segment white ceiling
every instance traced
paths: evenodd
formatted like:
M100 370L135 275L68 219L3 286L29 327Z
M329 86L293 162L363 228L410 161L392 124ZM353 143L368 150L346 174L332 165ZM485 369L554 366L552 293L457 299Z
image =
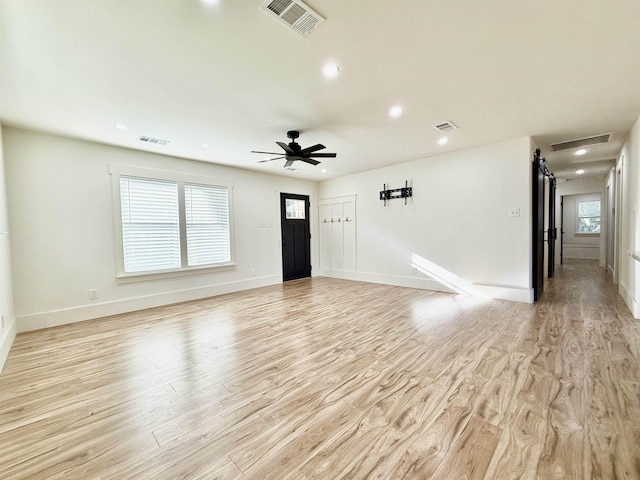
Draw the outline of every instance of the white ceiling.
M618 153L628 131L640 113L640 0L432 1L419 0L387 1L307 0L327 20L306 39L298 35L261 10L262 0L220 0L212 5L199 0L0 0L0 121L7 124L165 154L318 180L529 135L533 136L557 177L571 178L579 167L589 174L603 174ZM287 141L286 130L301 129L300 145L322 143L339 156L316 167L304 164L292 173L282 168L284 161L256 164L264 157L249 150L280 151L274 141ZM574 157L573 151L551 153L547 144L611 132L612 142L593 148L583 157ZM459 126L447 146L439 146L435 124L449 119ZM339 77L329 81L320 74L322 66L331 60L340 66ZM171 141L165 146L146 145L136 139L142 134ZM392 120L387 113L397 103L405 108L402 117ZM128 125L125 132L113 128L116 122Z

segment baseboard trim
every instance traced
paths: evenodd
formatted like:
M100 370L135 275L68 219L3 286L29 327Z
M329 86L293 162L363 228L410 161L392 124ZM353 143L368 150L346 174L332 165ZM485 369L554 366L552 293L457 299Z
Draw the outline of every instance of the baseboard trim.
M3 334L0 340L0 372L2 372L8 356L12 345L15 339L17 331L16 325L16 321L12 319L9 322L3 333Z
M425 276L413 277L391 275L363 272L349 272L326 270L321 270L319 274L326 277L337 278L374 283L422 289L448 293L458 293L434 279L426 278ZM526 303L532 303L533 293L533 289L479 284L473 284L472 286L481 297L498 299Z
M281 276L265 276L251 279L192 289L164 293L147 296L70 308L27 315L16 318L16 328L18 333L46 328L135 311L226 294L277 284L282 282Z
M627 289L625 285L621 282L619 282L618 289L619 293L625 302L632 314L635 319L640 319L640 303Z

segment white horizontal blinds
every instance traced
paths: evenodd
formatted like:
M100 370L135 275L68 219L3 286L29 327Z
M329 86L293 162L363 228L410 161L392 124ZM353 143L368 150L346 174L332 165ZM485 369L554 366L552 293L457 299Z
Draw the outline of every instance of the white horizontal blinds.
M583 202L578 202L578 233L600 233L601 211L601 201L585 201Z
M185 206L188 267L226 263L231 262L230 241L228 188L224 187L193 184L185 183Z
M124 263L124 269L125 273L175 269L180 268L180 239L178 217L178 190L176 182L121 176L120 183Z

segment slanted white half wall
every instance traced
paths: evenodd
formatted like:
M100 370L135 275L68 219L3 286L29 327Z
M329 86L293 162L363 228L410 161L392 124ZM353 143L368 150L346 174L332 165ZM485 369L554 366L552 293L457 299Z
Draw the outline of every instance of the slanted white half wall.
M356 195L357 241L357 270L353 272L322 270L324 275L443 291L450 291L523 302L532 302L530 269L531 257L531 172L532 144L529 137L433 157L320 182L319 201ZM413 196L408 199L392 199L384 206L379 194L385 183L389 189L404 187L406 182L413 188Z
M142 152L14 128L3 127L10 227L12 234L12 259L15 314L18 331L25 331L274 284L282 282L282 268L279 191L309 195L314 206L317 200L317 182ZM110 163L226 179L233 183L235 267L186 276L129 282L117 282L117 272ZM316 223L315 212L312 216L312 264L317 265ZM89 289L97 290L97 299L90 299Z
M14 319L13 296L10 249L10 242L8 214L6 195L6 187L3 148L3 141L2 132L0 128L0 314L2 318L0 326L0 370L1 372L16 334L16 325Z

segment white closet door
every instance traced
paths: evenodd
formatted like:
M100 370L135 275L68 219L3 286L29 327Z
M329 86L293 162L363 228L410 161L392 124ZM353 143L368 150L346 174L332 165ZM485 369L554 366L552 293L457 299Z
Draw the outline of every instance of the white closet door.
M356 223L355 198L342 202L343 226L343 267L344 271L356 272Z
M332 253L333 247L333 233L331 219L331 204L322 204L319 206L320 210L319 220L320 218L320 268L324 270L331 270L333 267L333 257Z
M333 247L332 254L332 270L343 270L343 229L342 206L342 202L331 203L332 221L332 235L333 239L332 243Z
M320 200L319 204L320 238L320 269L327 271L342 271L357 272L356 259L356 246L357 242L356 233L356 195Z

